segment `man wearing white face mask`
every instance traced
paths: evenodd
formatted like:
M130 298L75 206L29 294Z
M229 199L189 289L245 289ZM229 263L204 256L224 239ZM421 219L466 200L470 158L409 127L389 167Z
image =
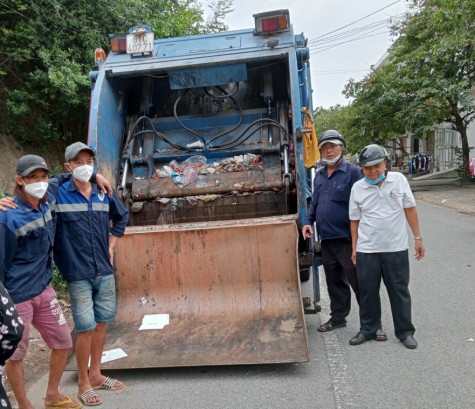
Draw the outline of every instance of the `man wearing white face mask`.
M351 240L350 223L348 212L350 194L353 184L362 178L361 169L343 159L346 143L342 135L337 130L327 130L318 137L318 147L325 166L316 172L314 182L314 190L302 231L304 238L311 238L313 234L313 223L316 222L318 236L321 240L322 259L330 301L331 318L317 329L321 332L327 332L337 328L346 326L346 318L351 308L351 287L357 300L359 304L359 291L355 267L351 259ZM387 339L386 335L380 327L374 336L374 340L383 341Z
M6 365L7 375L19 407L29 409L34 408L26 393L24 380L23 361L27 353L31 326L35 326L51 350L49 379L44 401L46 408L58 407L80 409L81 403L59 393L59 383L67 361L68 351L72 346L70 330L57 299L55 291L49 284L52 278L52 256L54 240L54 214L55 198L53 194L47 193L49 182L49 171L43 158L35 155L25 155L18 160L15 179L14 202L16 208L9 208L0 213L0 279L8 291L25 326L23 337L18 347Z
M66 148L64 169L72 173L72 180L60 186L57 193L57 223L54 253L55 262L64 280L68 282L75 329L78 334L75 350L78 370L78 396L85 405L92 406L100 404L102 399L95 389L117 390L125 387L122 382L102 375L100 367L103 347L106 335L106 323L115 320L116 311L115 282L112 265L113 259L113 249L117 241L124 233L128 218L128 212L114 193L109 197L101 192L95 183L89 181L93 172L95 151L81 142L76 142ZM90 356L90 370L87 369Z

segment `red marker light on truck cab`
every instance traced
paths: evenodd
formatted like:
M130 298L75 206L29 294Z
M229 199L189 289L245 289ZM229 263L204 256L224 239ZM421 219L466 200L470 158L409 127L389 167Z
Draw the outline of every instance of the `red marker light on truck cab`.
M154 49L154 36L150 26L135 26L130 28L128 34L109 34L111 50L112 52L134 54L141 56L151 56Z
M110 41L111 51L114 52L125 53L126 51L126 34L111 34L109 35Z
M253 16L255 19L255 26L254 35L267 35L288 30L290 27L289 10L278 10L269 12L254 14Z

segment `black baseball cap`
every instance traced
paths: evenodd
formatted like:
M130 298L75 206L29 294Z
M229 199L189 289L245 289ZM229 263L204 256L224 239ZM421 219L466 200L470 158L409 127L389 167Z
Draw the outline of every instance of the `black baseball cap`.
M43 169L51 173L51 172L47 167L45 160L41 157L36 155L25 155L20 158L17 163L16 170L16 174L22 176L27 176L36 169Z

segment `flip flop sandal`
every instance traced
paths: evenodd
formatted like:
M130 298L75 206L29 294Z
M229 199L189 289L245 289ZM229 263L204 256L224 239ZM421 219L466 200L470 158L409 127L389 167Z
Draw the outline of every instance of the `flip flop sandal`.
M82 393L77 395L83 405L88 406L95 406L99 405L103 403L102 398L93 390L95 389L90 389ZM100 400L96 402L88 402L88 398L89 399L93 397L98 397Z
M50 405L45 405L45 409L58 409L62 408L69 409L79 409L83 406L82 405L80 402L77 406L74 407L68 406L66 405L73 403L73 401L71 397L67 396L64 397L68 398L64 400Z
M335 323L330 320L325 323L319 326L318 331L321 332L328 332L338 328L346 327L346 322L336 323Z
M98 386L94 386L93 389L96 390L102 389L115 391L123 389L125 385L122 382L121 386L116 387L115 385L118 381L117 379L106 377L106 378L102 384Z

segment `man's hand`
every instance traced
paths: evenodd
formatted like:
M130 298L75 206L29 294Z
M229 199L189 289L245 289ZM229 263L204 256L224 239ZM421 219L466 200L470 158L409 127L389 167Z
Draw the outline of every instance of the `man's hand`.
M415 256L416 260L420 260L424 257L425 251L425 249L422 240L415 240Z
M113 248L109 247L109 254L110 264L113 265L113 259L114 261L113 254Z
M313 230L311 226L309 225L304 225L302 229L302 234L305 240L306 239L311 238L313 235Z
M109 238L109 252L110 262L112 266L113 264L113 257L114 253L113 250L119 238L113 235L110 235Z
M15 203L12 197L6 197L1 199L0 200L0 210L2 211L6 211L7 209L8 208L15 209L18 207Z
M112 187L110 183L105 177L100 174L96 174L96 182L101 191L106 194L110 197L111 196L113 192Z

